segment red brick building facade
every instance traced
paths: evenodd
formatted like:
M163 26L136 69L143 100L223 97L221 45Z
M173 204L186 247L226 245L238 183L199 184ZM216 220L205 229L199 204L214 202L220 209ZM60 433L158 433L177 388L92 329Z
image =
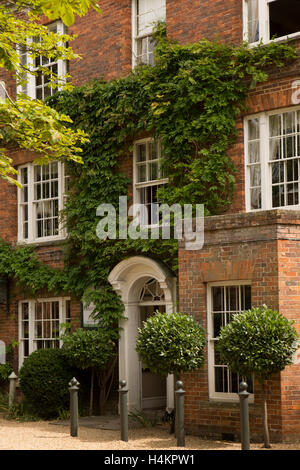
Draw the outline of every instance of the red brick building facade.
M202 250L192 251L179 247L179 265L178 286L180 311L195 315L208 332L207 358L203 371L185 375L183 379L186 392L186 428L195 433L219 437L239 434L239 410L234 377L214 357L214 323L217 312L224 319L229 312L242 310L250 301L253 306L265 304L279 311L295 322L300 333L300 250L299 151L296 142L292 155L287 143L288 137L298 142L300 123L300 101L295 100L295 83L299 78L299 60L280 71L271 69L269 81L250 91L247 98L248 112L237 121L238 139L229 151L230 157L237 168L236 187L233 203L225 215L205 219L205 243ZM154 0L151 8L161 9L157 18L166 17L167 35L183 44L196 42L204 38L211 40L218 39L233 44L239 44L245 39L255 45L258 38L266 42L274 32L280 38L290 35L296 47L300 49L300 25L287 20L283 9L291 15L292 9L298 7L294 1L242 0L230 0L223 2L180 0ZM149 32L146 27L136 32L137 8L150 8L135 0L102 0L102 16L93 11L75 22L68 32L79 36L72 43L72 48L84 58L69 63L69 72L75 85L87 83L94 78L110 79L125 76L129 73L139 57L139 43ZM295 358L295 363L268 383L269 401L269 419L271 438L278 440L300 439L300 362ZM0 237L14 245L20 242L20 205L15 187L0 180ZM15 285L10 285L9 309L3 304L0 318L0 339L8 344L14 339L21 341L21 322L27 318L22 309L33 308L31 304L22 307L23 296ZM62 266L61 240L43 237L37 248L39 256L44 262L56 267ZM251 437L261 439L262 430L261 393L259 384L254 383L250 407ZM64 304L64 316L69 315L74 326L80 326L80 301L68 298ZM19 168L34 160L34 155L20 150L13 153L14 164ZM129 279L133 272L129 265L112 276L112 284ZM15 96L16 89L14 81L5 74L2 78L10 95ZM123 166L133 179L133 162L127 160ZM146 60L151 63L151 51L148 46ZM15 353L14 366L18 369L19 359ZM42 299L52 297L46 292ZM31 351L27 351L23 350L23 358Z

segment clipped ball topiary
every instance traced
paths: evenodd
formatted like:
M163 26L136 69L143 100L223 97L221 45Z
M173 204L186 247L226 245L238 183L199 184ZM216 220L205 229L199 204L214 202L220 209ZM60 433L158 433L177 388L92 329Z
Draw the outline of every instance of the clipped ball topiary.
M41 349L32 353L24 362L19 372L20 386L25 398L26 402L32 411L41 417L49 419L58 416L58 410L63 409L67 409L69 405L69 396L68 385L73 376L78 376L78 370L70 366L62 350L58 349Z
M198 324L192 316L181 313L175 313L169 314L161 313L157 313L145 321L143 328L138 330L138 335L136 349L141 360L149 367L151 371L163 375L174 374L178 375L182 372L186 372L198 369L203 365L204 359L204 350L206 343L205 331L200 324Z

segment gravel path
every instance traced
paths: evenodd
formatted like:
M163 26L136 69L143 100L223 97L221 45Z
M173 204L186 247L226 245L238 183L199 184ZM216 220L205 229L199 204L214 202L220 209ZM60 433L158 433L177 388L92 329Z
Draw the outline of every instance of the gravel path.
M154 450L178 450L174 436L169 434L167 429L161 427L151 428L133 429L129 431L129 442L126 443L119 440L120 436L119 431L115 431L103 430L80 427L78 437L72 438L69 434L69 427L61 425L57 426L49 425L49 422L21 422L6 420L0 417L0 449L3 450ZM203 440L197 437L187 436L185 450L240 450L240 444L236 443ZM300 443L292 445L281 445L277 444L272 446L273 450L279 449L292 450L300 450ZM261 445L252 445L251 449L261 449Z

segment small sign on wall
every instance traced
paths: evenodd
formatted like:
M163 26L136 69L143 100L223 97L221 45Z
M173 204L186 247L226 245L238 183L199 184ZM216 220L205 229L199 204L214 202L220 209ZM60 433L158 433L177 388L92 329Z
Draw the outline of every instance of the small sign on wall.
M4 341L0 340L0 364L5 364L6 362L6 346Z
M299 365L300 363L300 341L297 341L296 344L297 348L298 347L296 351L293 356L293 364L295 365Z
M97 323L95 321L92 317L92 313L95 308L95 304L94 303L90 303L89 305L81 303L81 310L82 316L81 314L82 319L81 323L83 328L92 328L97 327Z

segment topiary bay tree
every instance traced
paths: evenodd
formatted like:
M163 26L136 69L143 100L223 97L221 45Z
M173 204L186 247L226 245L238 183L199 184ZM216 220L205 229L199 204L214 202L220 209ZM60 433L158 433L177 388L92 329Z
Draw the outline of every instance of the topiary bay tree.
M169 314L156 312L156 314L150 317L144 322L143 327L138 329L136 350L140 358L149 368L153 372L166 376L169 374L174 374L178 376L182 373L198 369L203 365L204 359L204 350L206 343L206 339L205 332L201 325L197 323L192 316L181 313L175 313Z
M104 404L109 394L112 383L114 368L117 357L116 345L111 338L111 333L106 329L99 328L89 329L85 329L79 328L71 334L66 334L61 337L63 344L63 350L69 361L80 369L88 369L91 373L90 400L89 415L92 415L93 406L94 384L94 377L97 376L100 391L99 402L100 414L102 413Z
M293 360L293 356L297 349L297 342L298 336L292 322L276 311L273 310L264 305L263 307L255 307L248 311L234 316L231 322L221 329L218 342L216 348L220 354L222 361L227 364L230 369L243 377L254 375L262 386L263 406L264 444L266 448L270 448L270 444L267 413L267 404L265 388L265 381L275 374L283 370L288 365L292 364Z

